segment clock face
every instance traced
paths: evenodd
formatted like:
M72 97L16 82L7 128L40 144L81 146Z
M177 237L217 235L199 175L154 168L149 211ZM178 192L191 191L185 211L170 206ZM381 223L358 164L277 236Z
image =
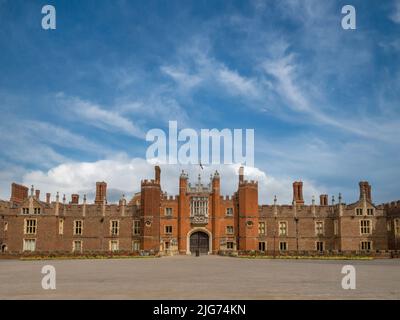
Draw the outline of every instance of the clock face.
M146 227L150 227L152 224L153 223L149 220L148 219L145 223Z

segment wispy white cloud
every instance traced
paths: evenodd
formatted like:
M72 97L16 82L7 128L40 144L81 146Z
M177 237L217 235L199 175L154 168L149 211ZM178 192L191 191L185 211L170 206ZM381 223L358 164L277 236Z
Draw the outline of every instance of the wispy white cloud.
M398 0L394 0L393 10L389 16L390 19L394 22L398 24L400 24L400 1Z
M89 101L86 101L76 97L67 97L63 94L58 94L57 97L60 103L62 103L69 112L72 112L72 118L70 115L69 120L72 120L82 122L89 126L93 126L106 131L123 133L123 134L143 139L145 138L145 133L131 121L112 109L106 109Z
M192 75L188 73L184 70L180 70L180 69L174 66L161 66L161 71L175 80L175 82L179 84L182 88L186 89L190 89L200 84L203 80L199 75Z

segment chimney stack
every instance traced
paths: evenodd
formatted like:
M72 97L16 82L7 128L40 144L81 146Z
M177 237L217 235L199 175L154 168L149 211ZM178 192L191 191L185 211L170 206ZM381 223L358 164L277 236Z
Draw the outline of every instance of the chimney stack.
M242 165L239 169L239 184L244 182L244 168Z
M50 200L51 194L50 193L46 193L46 203L49 204L50 204Z
M360 200L365 196L367 201L372 202L371 191L371 185L367 182L369 181L361 181L359 182L360 196Z
M320 205L323 206L327 206L328 204L328 195L326 194L321 194L320 197Z
M16 184L17 183L12 183L11 188L11 195L10 202L18 203L19 204L23 202L24 200L28 198L28 194L29 188L22 185Z
M40 190L35 190L35 196L36 200L40 201Z
M159 166L155 166L155 181L159 183L160 183L160 180L161 170Z
M106 199L107 191L107 183L105 182L96 182L96 191L95 204L103 204L104 199Z
M79 195L77 194L72 194L71 197L71 204L79 204Z
M300 182L295 181L293 184L293 201L297 204L304 204L303 193L303 189L302 191L303 185L303 184L300 180Z

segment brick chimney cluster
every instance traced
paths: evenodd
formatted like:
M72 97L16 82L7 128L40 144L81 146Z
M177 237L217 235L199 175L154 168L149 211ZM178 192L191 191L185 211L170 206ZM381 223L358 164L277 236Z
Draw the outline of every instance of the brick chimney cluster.
M72 194L71 197L71 204L79 204L79 195L77 194Z
M303 182L301 182L295 181L293 184L293 201L297 204L304 204L303 193Z
M320 197L320 205L323 206L327 206L328 204L328 195L326 194L321 194Z
M360 200L362 199L365 194L365 196L367 201L372 202L371 191L371 185L366 181L361 181L359 182L360 194Z
M96 189L95 204L102 204L104 199L107 199L107 183L105 182L96 182Z
M11 196L10 201L16 203L21 203L26 199L28 198L28 194L29 188L25 186L14 183L12 183L11 188Z

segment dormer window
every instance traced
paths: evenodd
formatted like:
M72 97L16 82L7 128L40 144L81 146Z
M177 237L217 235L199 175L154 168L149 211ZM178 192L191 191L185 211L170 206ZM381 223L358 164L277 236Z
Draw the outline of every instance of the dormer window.
M363 215L363 209L361 208L356 208L356 215L359 216Z
M29 214L29 208L22 208L22 214Z
M34 208L34 214L40 214L41 212L41 208Z
M372 216L374 215L374 209L372 208L368 208L367 211L367 215Z

